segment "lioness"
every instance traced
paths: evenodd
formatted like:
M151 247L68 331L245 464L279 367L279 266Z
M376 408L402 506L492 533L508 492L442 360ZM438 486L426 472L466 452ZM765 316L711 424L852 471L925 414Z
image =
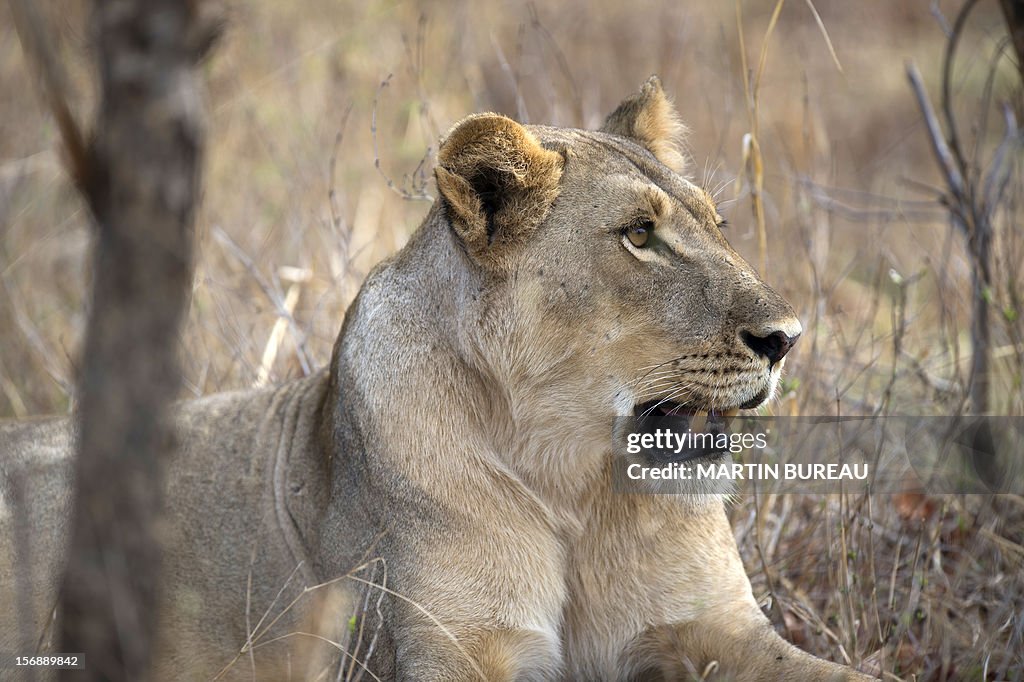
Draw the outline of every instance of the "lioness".
M671 495L618 494L612 487L612 420L654 407L677 414L757 408L773 395L786 354L802 331L792 310L725 241L711 197L678 174L680 123L655 77L617 108L599 132L519 124L495 113L471 116L457 124L440 147L436 172L439 199L406 247L373 271L348 311L328 369L272 390L218 395L179 406L180 453L168 469L166 562L157 676L162 679L313 677L416 680L682 680L716 666L727 680L869 680L850 669L812 657L779 638L754 601L719 494ZM4 542L9 549L18 524L27 524L27 551L0 553L0 650L28 653L22 643L48 642L65 537L72 431L67 420L0 426L0 470L9 489L27 493L0 506Z

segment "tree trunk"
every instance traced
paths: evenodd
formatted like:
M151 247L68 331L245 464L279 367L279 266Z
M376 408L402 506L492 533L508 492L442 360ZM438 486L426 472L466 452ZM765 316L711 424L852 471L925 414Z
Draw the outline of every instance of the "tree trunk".
M988 414L989 404L991 333L989 314L992 298L991 245L992 241L991 227L985 217L980 217L975 224L969 244L969 250L972 257L972 307L971 328L972 354L969 381L969 400L972 414L978 415Z
M160 574L160 550L156 530L161 507L161 469L173 446L164 410L176 395L180 380L177 352L179 323L187 306L191 277L192 227L198 195L202 139L202 117L195 65L208 43L198 25L200 2L180 0L109 0L96 3L93 15L101 94L98 118L78 180L93 215L96 231L91 307L78 382L76 486L68 561L61 589L60 651L84 654L85 671L66 671L67 680L146 680L156 631L156 603Z

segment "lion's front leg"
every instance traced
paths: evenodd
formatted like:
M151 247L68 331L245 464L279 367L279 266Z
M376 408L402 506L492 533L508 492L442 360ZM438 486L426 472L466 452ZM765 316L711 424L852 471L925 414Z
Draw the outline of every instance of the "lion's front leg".
M564 660L558 629L565 597L563 551L544 519L521 500L515 504L494 496L489 501L496 510L484 512L486 505L471 505L472 513L435 507L428 514L411 511L387 543L400 551L386 552L389 569L389 612L384 616L395 646L395 679L446 682L548 681L559 678ZM475 493L481 495L487 484L479 480Z
M775 682L870 679L841 666L811 656L780 638L755 602L722 503L714 498L678 499L665 495L609 495L593 516L595 522L574 549L566 627L566 655L571 679L636 680L689 680L697 678L714 662L721 673L711 679Z
M399 648L395 679L440 682L546 682L559 678L561 663L557 644L541 632L519 628L503 628L492 625L479 627L474 633L444 633L433 627L417 628L408 632L403 646Z
M721 618L684 624L651 627L644 632L626 649L623 664L624 678L631 680L689 680L712 671L708 679L735 682L788 682L792 681L837 682L865 682L874 679L846 667L814 657L782 639L760 613L743 612L729 619Z

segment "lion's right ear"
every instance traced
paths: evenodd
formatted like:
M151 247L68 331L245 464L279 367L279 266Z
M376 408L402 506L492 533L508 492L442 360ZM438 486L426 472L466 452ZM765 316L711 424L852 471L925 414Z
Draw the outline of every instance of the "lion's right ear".
M681 150L681 143L687 132L686 126L682 122L675 107L665 93L658 76L651 76L642 86L638 92L624 100L608 117L600 131L634 139L651 151L662 163L679 173L685 173L686 159Z
M472 256L481 262L496 264L509 249L522 242L542 222L558 193L564 158L557 152L544 148L528 130L509 118L496 114L477 114L469 117L456 124L440 146L435 177L452 225Z

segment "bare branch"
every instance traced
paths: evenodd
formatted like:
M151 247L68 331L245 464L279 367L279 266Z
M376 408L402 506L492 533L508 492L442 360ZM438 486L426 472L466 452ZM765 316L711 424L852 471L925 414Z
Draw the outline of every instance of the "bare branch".
M977 0L966 0L955 20L953 27L946 44L943 63L942 94L941 100L943 113L948 131L948 145L952 156L965 182L970 182L965 156L959 140L959 135L953 110L951 89L953 64L958 43L971 10L977 4Z
M919 107L926 124L931 146L951 192L957 200L963 200L965 191L964 180L957 162L948 145L929 98L925 90L920 72L911 60L906 66L907 75L918 102ZM966 224L961 224L962 228L966 229Z
M947 38L951 35L952 30L948 22L939 5L938 0L933 0L930 4L930 11L931 13L938 23L941 29Z
M1011 176L1010 169L1011 150L1019 149L1021 141L1021 136L1013 110L1008 104L1004 103L1002 107L1005 128L1003 137L995 153L986 178L982 211L991 220L992 214L1000 203L1007 185Z
M971 168L980 168L984 144L988 136L988 112L992 97L992 93L999 64L1010 42L1009 37L1004 37L998 41L989 65L983 88L979 110L980 114L977 123L978 128L975 136L974 151Z

